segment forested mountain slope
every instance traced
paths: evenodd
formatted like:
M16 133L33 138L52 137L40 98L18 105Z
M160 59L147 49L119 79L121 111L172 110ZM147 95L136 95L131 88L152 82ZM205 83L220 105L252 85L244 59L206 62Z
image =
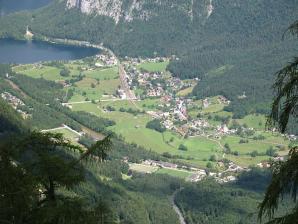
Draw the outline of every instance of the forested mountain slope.
M256 216L257 206L262 197L262 193L270 178L267 171L255 170L241 175L238 181L233 184L224 184L220 185L212 180L208 180L197 183L187 183L180 179L171 177L167 175L155 174L150 174L146 175L134 173L130 179L123 179L122 175L127 173L129 167L119 159L117 151L126 151L137 159L142 158L136 152L141 150L131 145L124 144L119 141L115 140L108 159L105 163L98 163L92 160L88 163L82 163L82 168L84 172L85 180L78 185L67 189L62 187L57 186L59 197L68 197L68 200L79 198L84 202L80 207L71 207L71 204L66 204L60 205L58 214L54 208L48 212L29 217L33 222L27 222L27 213L22 212L32 211L25 206L29 203L18 203L14 201L9 201L1 200L0 203L5 209L12 213L0 213L1 220L6 220L12 217L15 218L22 214L24 219L23 223L39 223L46 218L53 218L54 214L60 217L66 216L67 211L71 212L83 210L89 210L98 205L97 214L102 223L113 223L168 224L180 223L171 205L170 200L171 195L178 189L182 189L177 195L175 199L176 203L182 211L187 223L248 223L256 223ZM16 111L3 101L0 101L0 124L4 119L6 122L6 128L10 127L14 127L16 123L22 123L21 118ZM77 220L73 220L67 223L83 223L87 220L80 216ZM21 135L20 131L26 126L23 126L11 131L18 134L18 139ZM1 139L3 130L0 128L0 144L6 142ZM7 180L14 180L15 176L5 176ZM21 185L16 187L21 187L23 192L27 190ZM46 222L49 223L66 223L59 220L59 222ZM2 167L4 161L0 159L0 166ZM9 203L14 206L10 207L5 206ZM10 112L10 116L7 116L6 110ZM34 201L28 204L34 206ZM5 187L6 181L1 182ZM9 196L4 194L5 198L9 198ZM19 197L16 201L20 202ZM148 153L147 158L151 156Z
M179 58L172 60L168 68L174 75L184 78L197 77L202 80L193 91L193 95L201 98L206 96L222 94L233 101L228 110L233 111L235 117L241 117L248 113L259 112L265 113L270 103L272 92L270 88L273 81L275 72L294 55L296 43L288 37L282 40L282 35L287 28L297 17L298 5L296 0L254 0L250 1L236 0L171 0L163 1L144 0L136 1L122 0L82 0L78 1L68 0L58 0L49 6L32 13L20 13L0 19L0 36L22 38L27 24L38 39L39 34L48 36L84 40L103 44L121 56L134 56L175 55ZM245 92L247 98L243 100L237 98Z

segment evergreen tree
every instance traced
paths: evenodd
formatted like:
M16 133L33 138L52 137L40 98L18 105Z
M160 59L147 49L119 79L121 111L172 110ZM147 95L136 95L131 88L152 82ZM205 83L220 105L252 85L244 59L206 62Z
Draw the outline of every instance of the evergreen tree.
M280 161L272 164L272 180L267 189L264 200L260 205L259 218L261 220L263 216L267 215L270 221L267 223L277 223L290 224L297 223L298 217L298 204L296 200L297 196L298 182L298 148L295 144L290 151L288 159L284 162ZM298 58L295 58L293 62L278 72L278 76L274 86L277 91L272 107L272 111L267 123L268 126L271 127L276 124L277 124L281 132L285 132L287 128L290 119L297 119L298 111L298 71L297 67L298 63ZM279 207L280 202L288 193L296 204L290 212L280 217L274 217L275 213ZM296 21L289 29L293 34L298 36L298 21Z

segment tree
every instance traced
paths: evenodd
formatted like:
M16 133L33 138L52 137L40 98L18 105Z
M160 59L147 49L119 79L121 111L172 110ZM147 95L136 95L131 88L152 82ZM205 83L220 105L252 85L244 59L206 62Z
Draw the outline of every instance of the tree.
M278 150L274 149L271 145L266 151L266 155L271 156L269 157L274 157L278 155L276 151Z
M209 161L206 165L207 168L212 169L214 168L213 164L210 162Z
M155 119L150 121L146 124L146 128L152 129L162 133L163 131L164 133L166 129L165 128L161 123L161 121L157 119Z
M180 144L178 149L182 151L187 151L188 149L185 145L181 144Z
M255 157L259 155L258 151L256 150L255 150L250 153L251 157Z
M229 144L227 143L225 143L224 147L225 151L227 154L231 153L231 149Z
M78 146L73 145L60 134L34 132L24 133L21 137L14 136L6 141L1 141L0 150L0 169L1 180L0 184L1 194L0 206L1 206L0 218L1 222L8 223L94 223L98 223L96 220L100 206L88 209L83 198L74 196L67 196L58 191L58 189L71 189L80 183L85 181L85 170L83 163L94 158L101 162L107 158L107 153L111 147L111 142L109 136L102 140L97 142L85 151ZM106 209L100 212L106 212Z
M267 122L267 127L271 127L277 124L281 132L285 132L290 118L294 116L294 119L298 117L298 57L295 57L292 63L289 64L277 73L277 78L273 86L276 91L276 95L273 102L271 109L271 113ZM294 24L289 27L290 32L294 35L298 36L298 19Z
M216 162L218 159L217 155L213 154L215 155L211 155L209 159L211 161Z
M60 71L60 75L64 77L68 77L70 75L70 71L66 68L64 68Z
M298 148L295 144L291 150L290 150L288 159L284 162L281 161L272 163L272 180L266 191L264 199L259 206L259 219L262 220L263 216L267 216L270 220L269 223L279 223L288 224L297 223L298 217L298 204L296 200L297 196L298 182ZM285 132L287 128L290 118L297 119L298 111L298 71L297 73L298 58L296 57L294 61L278 72L276 81L274 87L277 92L272 105L271 113L267 122L267 127L272 127L277 125L281 132ZM290 212L280 217L276 217L274 216L279 206L280 201L284 199L284 195L290 195L294 203L297 203ZM298 21L296 21L289 29L292 34L298 36Z

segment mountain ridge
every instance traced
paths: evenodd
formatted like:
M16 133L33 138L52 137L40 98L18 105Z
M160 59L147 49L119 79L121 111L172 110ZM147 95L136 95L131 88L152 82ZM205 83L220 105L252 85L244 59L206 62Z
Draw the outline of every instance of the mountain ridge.
M195 0L187 0L183 2L173 2L157 0L152 1L144 0L66 0L66 8L68 9L77 8L83 13L88 15L93 14L107 16L112 18L117 25L121 19L126 22L130 22L137 19L145 21L157 15L152 8L152 6L159 7L164 9L168 7L175 8L191 18L192 21L194 14ZM214 8L212 4L212 0L205 0L201 3L203 4L203 9L200 15L208 18L212 13Z

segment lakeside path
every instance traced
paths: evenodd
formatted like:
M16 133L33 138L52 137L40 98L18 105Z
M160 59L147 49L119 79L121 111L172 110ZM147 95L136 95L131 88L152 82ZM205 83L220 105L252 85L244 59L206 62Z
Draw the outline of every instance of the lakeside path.
M179 188L181 189L177 189L173 194L171 197L171 200L172 206L176 214L178 215L180 224L186 224L185 220L182 214L182 213L179 208L175 203L175 198L178 193L184 189L185 188Z

